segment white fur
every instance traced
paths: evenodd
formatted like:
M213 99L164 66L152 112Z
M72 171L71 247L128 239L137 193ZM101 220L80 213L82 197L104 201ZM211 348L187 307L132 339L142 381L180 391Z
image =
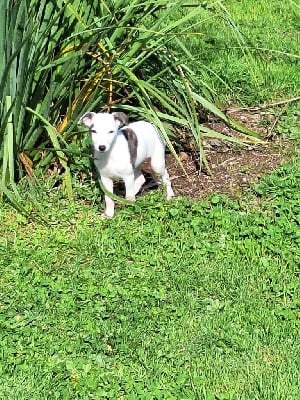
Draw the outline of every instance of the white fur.
M104 186L109 192L113 193L113 179L121 179L125 182L126 195L126 199L134 201L136 195L144 184L145 180L140 168L141 163L147 158L151 157L151 167L155 175L160 175L162 182L166 184L168 201L174 195L169 177L165 167L165 145L154 126L150 123L145 121L140 121L131 123L125 126L134 131L138 141L137 148L137 156L133 167L131 163L128 143L120 127L121 123L114 114L104 113L94 113L88 112L81 117L79 122L83 123L90 128L94 152L94 161L102 182ZM103 217L113 217L114 213L114 202L109 196L105 195L105 209Z

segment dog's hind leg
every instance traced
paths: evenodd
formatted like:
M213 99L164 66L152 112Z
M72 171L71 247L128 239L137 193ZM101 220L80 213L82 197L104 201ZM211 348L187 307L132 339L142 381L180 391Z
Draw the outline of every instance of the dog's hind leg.
M174 195L174 194L169 176L169 175L166 169L165 169L162 171L153 170L154 172L153 174L152 172L153 179L154 179L156 183L161 184L161 183L165 184L167 193L167 200L170 200Z
M134 177L135 179L134 184L135 196L138 193L145 182L145 178L140 168L136 168L134 172Z
M174 194L169 176L169 175L165 167L164 149L163 149L159 151L155 153L154 153L151 159L151 166L153 173L152 175L154 180L159 183L163 182L166 186L167 194L167 200L170 200L174 195Z
M164 169L164 173L161 176L163 182L166 186L167 194L167 200L170 200L174 195L173 188L172 190L171 182L169 176L169 175L166 169Z
M123 178L125 185L126 195L126 199L129 200L134 201L135 199L135 180L134 173L130 174Z

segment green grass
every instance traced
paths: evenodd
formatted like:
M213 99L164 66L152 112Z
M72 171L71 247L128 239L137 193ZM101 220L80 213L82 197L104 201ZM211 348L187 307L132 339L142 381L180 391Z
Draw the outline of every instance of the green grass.
M96 205L89 206L78 201L75 206L68 205L58 192L46 203L46 195L40 194L40 200L44 206L44 217L53 222L51 226L28 223L14 211L2 205L0 213L2 224L0 229L1 283L1 372L0 399L72 399L76 398L147 399L296 399L300 385L298 332L300 320L299 283L300 264L299 243L300 196L298 191L300 179L299 164L295 162L262 181L256 189L259 197L251 196L247 201L238 203L216 194L209 201L193 202L180 198L166 205L160 192L149 194L139 199L135 206L119 208L115 219L103 222L99 218Z
M198 67L198 78L215 90L217 99L222 96L224 100L253 105L264 102L269 102L291 97L299 96L300 80L299 68L300 60L300 43L299 2L275 0L271 2L267 0L254 1L250 0L227 0L222 2L239 29L242 33L242 39L237 40L236 31L230 28L227 22L222 19L211 18L208 7L206 22L199 24L197 28L203 34L199 36L190 36L187 45L192 55L192 60L186 60L194 69ZM220 80L216 79L215 74L219 75ZM191 31L195 32L196 28L191 27ZM213 0L207 4L216 4Z

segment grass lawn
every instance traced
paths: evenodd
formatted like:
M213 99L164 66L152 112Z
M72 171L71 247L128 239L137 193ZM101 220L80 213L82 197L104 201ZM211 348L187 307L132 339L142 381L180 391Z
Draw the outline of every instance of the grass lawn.
M217 98L222 97L227 100L246 105L254 105L265 102L270 102L285 98L300 96L300 78L299 70L300 60L300 5L299 1L288 0L284 1L276 0L271 1L265 0L224 0L223 4L229 13L228 20L212 17L209 6L205 17L201 23L191 28L191 32L200 31L202 35L188 37L188 46L191 51L190 59L186 59L187 64L191 63L194 69L198 67L199 87L203 88L202 80L215 90ZM232 18L242 35L238 35L236 29L232 29L232 24L227 22ZM214 4L214 1L208 1L207 4ZM215 74L219 76L217 80Z
M300 262L299 244L300 196L299 191L300 175L299 164L295 162L262 181L257 190L261 198L250 196L251 200L239 203L214 195L210 201L192 202L182 198L165 205L161 193L156 192L140 199L135 207L119 209L115 219L103 222L98 217L96 207L78 203L73 208L57 194L50 201L41 195L41 201L44 205L44 216L54 225L46 226L26 222L20 215L5 206L0 210L1 302L0 316L1 330L1 372L0 399L72 399L76 398L145 399L296 399L299 393L300 377L300 345L297 339L300 321L299 282Z
M132 206L118 206L115 219L103 221L99 218L101 202L98 189L76 183L76 204L69 204L59 188L47 189L47 181L34 188L27 184L23 184L24 205L29 208L32 201L49 224L28 221L5 202L0 203L0 334L1 346L0 369L0 400L77 399L114 399L295 400L299 398L300 376L300 343L298 339L300 323L300 228L300 173L299 153L290 163L262 180L253 190L236 201L217 194L206 200L194 202L181 197L166 204L164 194L158 190L144 195ZM274 18L274 35L264 36L270 31L270 8L261 7L266 1L224 1L241 26L250 27L253 23L249 16L257 15L254 36L261 32L261 37L276 48L285 30L300 35L294 12L296 2L287 1L283 21L279 16L284 2L272 1L272 14ZM268 97L265 85L255 98L251 82L242 80L238 96L246 103L280 98L279 94L292 95L298 78L293 79L294 58L277 58L268 64L274 69L270 76ZM299 140L299 108L284 114L277 130ZM243 76L244 64L235 62L225 70L234 77ZM214 64L223 68L227 63L223 50L216 53ZM212 32L219 40L222 34L216 28Z

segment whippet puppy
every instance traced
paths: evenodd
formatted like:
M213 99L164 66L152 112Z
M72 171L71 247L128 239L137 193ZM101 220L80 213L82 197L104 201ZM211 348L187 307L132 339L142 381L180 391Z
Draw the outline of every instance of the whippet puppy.
M151 158L151 167L154 179L158 177L166 186L168 201L174 194L168 173L165 167L165 143L154 126L150 123L146 121L140 121L129 123L127 115L121 112L111 113L101 113L87 112L80 118L79 123L85 124L90 130L94 152L94 162L103 185L108 192L113 193L113 179L121 179L125 182L126 195L126 199L134 201L137 194L145 182L145 178L140 167L143 161L147 158ZM113 217L114 213L114 202L107 193L105 196L105 210L101 217Z

